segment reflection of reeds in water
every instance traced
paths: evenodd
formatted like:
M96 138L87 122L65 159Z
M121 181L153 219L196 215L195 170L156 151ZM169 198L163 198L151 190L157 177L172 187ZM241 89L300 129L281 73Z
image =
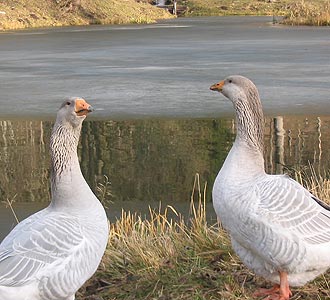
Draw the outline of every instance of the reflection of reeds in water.
M214 179L232 144L234 137L234 121L230 119L224 120L157 120L113 121L97 121L84 123L81 140L78 151L81 161L82 172L92 189L103 197L109 198L113 201L132 200L154 201L165 200L169 202L182 201L189 198L191 186L191 178L197 170L201 174L202 179L212 184ZM44 121L0 121L0 201L4 201L17 193L16 202L49 202L49 139L52 123ZM330 119L326 117L318 118L314 117L308 118L308 122L298 117L282 117L283 123L275 124L275 118L266 118L265 141L265 160L266 170L271 173L280 173L283 165L296 168L300 165L308 165L309 160L318 172L330 166ZM111 195L103 195L109 187L97 185L104 182L104 174L111 183ZM207 195L210 200L210 188Z
M9 198L14 194L17 194L16 201L22 202L37 201L49 201L49 183L48 176L49 162L48 147L45 147L45 131L50 132L49 122L35 121L0 121L0 167L2 171L0 174L0 200L4 201L4 199Z
M328 133L329 125L328 118L312 117L301 119L293 117L277 117L266 122L265 143L265 159L266 170L273 174L278 174L283 172L283 167L296 168L307 166L310 162L316 170L320 173L329 168L329 159L328 150L330 146L330 141Z

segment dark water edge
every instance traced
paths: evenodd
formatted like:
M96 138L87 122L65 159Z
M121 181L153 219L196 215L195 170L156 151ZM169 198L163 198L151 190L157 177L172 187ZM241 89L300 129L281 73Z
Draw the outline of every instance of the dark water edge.
M114 220L119 217L122 209L147 213L149 204L157 209L160 203L172 205L184 213L188 213L195 173L199 174L202 186L207 182L207 201L211 201L211 188L215 178L235 138L235 121L229 117L224 119L146 120L114 121L84 121L79 150L82 171L87 181L95 193L106 200L110 219ZM50 134L53 122L49 121L5 120L0 123L0 202L15 198L14 206L21 219L48 204L50 198L49 169L50 164L49 145ZM268 117L265 121L265 166L269 173L282 173L288 168L303 168L311 164L318 171L322 172L329 169L330 155L330 116L319 117L313 116L286 116L282 117ZM3 203L0 207L0 234L8 231L14 222L10 211ZM215 216L210 205L210 217Z

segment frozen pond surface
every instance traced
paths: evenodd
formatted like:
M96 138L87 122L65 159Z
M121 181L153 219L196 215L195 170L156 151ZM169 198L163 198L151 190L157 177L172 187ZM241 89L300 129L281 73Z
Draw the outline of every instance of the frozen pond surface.
M278 25L271 25L271 17L212 17L210 18L178 19L149 25L75 27L27 30L0 34L0 103L1 107L0 118L22 117L47 119L52 118L63 97L78 95L87 98L99 111L93 117L122 119L148 117L217 117L232 114L231 106L209 90L211 84L231 74L242 74L252 79L259 88L266 112L273 115L280 114L330 114L330 28L300 27L289 27Z

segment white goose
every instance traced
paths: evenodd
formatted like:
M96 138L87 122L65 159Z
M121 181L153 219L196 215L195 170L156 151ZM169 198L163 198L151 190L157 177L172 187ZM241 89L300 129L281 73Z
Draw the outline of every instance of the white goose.
M73 300L77 291L96 271L105 250L108 238L108 221L103 207L91 190L82 175L77 154L77 148L83 121L92 108L86 101L80 98L71 98L62 104L58 112L56 121L52 132L50 145L52 164L51 187L52 197L50 205L46 208L32 215L17 225L2 242L0 246L0 300Z
M255 296L268 296L264 299L274 299L287 300L292 295L289 285L300 286L313 279L328 269L330 265L330 212L325 205L297 182L284 175L269 175L265 173L264 167L263 150L264 124L262 108L257 88L249 79L241 76L231 76L209 88L214 91L218 91L231 100L236 111L237 135L234 143L215 181L213 189L213 205L218 216L230 235L233 248L247 267L253 270L257 275L261 276L275 284L273 289L256 291Z

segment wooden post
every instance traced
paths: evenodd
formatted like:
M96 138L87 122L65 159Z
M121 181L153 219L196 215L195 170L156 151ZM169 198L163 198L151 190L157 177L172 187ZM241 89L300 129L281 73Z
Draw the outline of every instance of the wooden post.
M275 156L276 164L276 174L283 174L284 166L285 163L284 158L284 146L285 132L283 124L283 118L282 116L278 116L274 118L275 136L275 152L276 158Z
M177 15L177 1L175 0L173 0L173 15Z

